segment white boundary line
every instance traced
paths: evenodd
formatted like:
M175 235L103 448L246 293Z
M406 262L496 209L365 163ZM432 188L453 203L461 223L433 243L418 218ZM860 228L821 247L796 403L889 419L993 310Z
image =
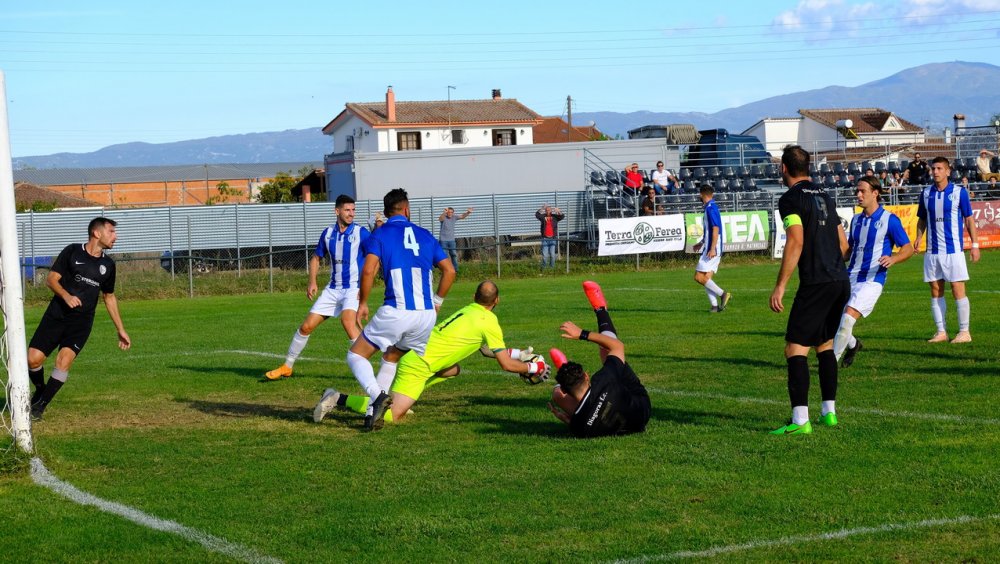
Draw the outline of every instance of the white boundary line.
M838 413L857 413L878 416L951 422L969 424L1000 425L1000 419L973 417L959 415L897 411L889 411L878 409L848 407L850 408L838 408ZM677 390L668 390L656 388L647 388L648 391L661 394L674 396L760 404L789 406L788 402L771 399L749 397L729 396L722 394L718 394Z
M125 505L105 500L80 490L74 486L55 477L45 466L41 459L36 457L31 459L31 475L34 482L51 490L81 505L93 506L102 511L116 515L139 525L155 530L175 534L189 541L197 542L209 550L247 563L282 563L279 559L257 553L252 549L177 523L173 521L161 519Z
M699 551L680 551L671 553L641 557L633 559L616 560L613 564L637 564L649 562L713 557L726 554L757 549L842 539L854 536L922 529L979 522L1000 519L1000 515L994 514L983 517L961 516L952 518L930 519L921 521L901 523L889 523L873 527L861 527L811 535L789 536L776 539L751 541L746 543L715 547Z

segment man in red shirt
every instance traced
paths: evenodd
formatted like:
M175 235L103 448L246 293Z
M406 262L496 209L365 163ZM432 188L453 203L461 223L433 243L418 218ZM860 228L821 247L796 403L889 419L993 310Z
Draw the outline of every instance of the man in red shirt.
M626 168L625 191L629 196L636 196L639 192L644 182L637 163L633 163Z
M547 204L543 204L542 208L537 211L535 215L540 222L540 226L542 259L541 266L543 270L546 266L547 261L549 267L554 268L556 255L557 236L558 232L557 223L565 217L559 208L552 208Z

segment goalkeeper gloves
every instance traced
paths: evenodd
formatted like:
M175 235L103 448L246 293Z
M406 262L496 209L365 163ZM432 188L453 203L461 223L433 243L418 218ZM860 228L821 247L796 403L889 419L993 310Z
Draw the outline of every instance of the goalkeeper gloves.
M543 358L539 355L533 355L532 359L527 362L528 368L528 372L521 375L522 379L529 384L535 385L547 380L550 374L550 368L545 362Z
M525 349L509 348L508 347L507 351L511 358L513 358L523 362L528 362L533 358L531 357L537 356L533 352L533 348L534 347L530 346Z

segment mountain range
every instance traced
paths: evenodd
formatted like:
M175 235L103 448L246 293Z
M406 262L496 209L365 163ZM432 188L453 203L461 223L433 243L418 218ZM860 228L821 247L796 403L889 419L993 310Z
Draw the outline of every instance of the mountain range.
M932 131L952 126L952 116L957 113L965 114L967 125L987 125L1000 111L1000 67L986 63L951 62L928 64L903 70L888 77L854 87L834 86L776 96L712 113L665 113L642 111L629 113L597 112L574 114L574 125L592 122L606 135L627 137L628 130L645 125L689 123L700 129L724 128L738 133L766 117L796 117L798 109L880 107ZM200 164L284 162L318 162L332 147L331 140L317 128L231 135L159 144L137 142L112 145L90 153L60 153L51 155L15 157L14 168L73 168Z

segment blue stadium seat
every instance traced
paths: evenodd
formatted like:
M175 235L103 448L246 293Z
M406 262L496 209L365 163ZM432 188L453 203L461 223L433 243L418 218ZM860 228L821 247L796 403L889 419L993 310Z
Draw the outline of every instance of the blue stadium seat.
M837 181L834 179L834 175L831 173L824 174L822 186L826 189L831 189L837 187Z
M736 177L736 173L734 167L728 166L723 168L722 175L725 179L730 180Z
M860 169L862 174L869 169L871 169L876 172L876 175L878 172L874 167L873 163L870 161L863 161L859 166Z
M855 176L856 177L862 175L861 167L858 163L854 162L850 162L847 166L847 173Z
M842 162L837 162L833 164L832 171L836 175L844 176L847 172L846 168Z
M708 171L708 175L709 179L714 180L718 179L722 177L721 171L719 167L711 167Z
M776 164L768 164L765 168L765 177L771 179L780 178L780 171Z
M897 161L889 161L886 167L887 173L888 171L890 175L896 173L901 172Z
M887 172L886 164L882 161L877 161L874 165L874 170L877 176L883 172Z
M829 164L827 163L821 163L819 167L819 171L822 176L826 176L827 174L831 174L831 168Z

